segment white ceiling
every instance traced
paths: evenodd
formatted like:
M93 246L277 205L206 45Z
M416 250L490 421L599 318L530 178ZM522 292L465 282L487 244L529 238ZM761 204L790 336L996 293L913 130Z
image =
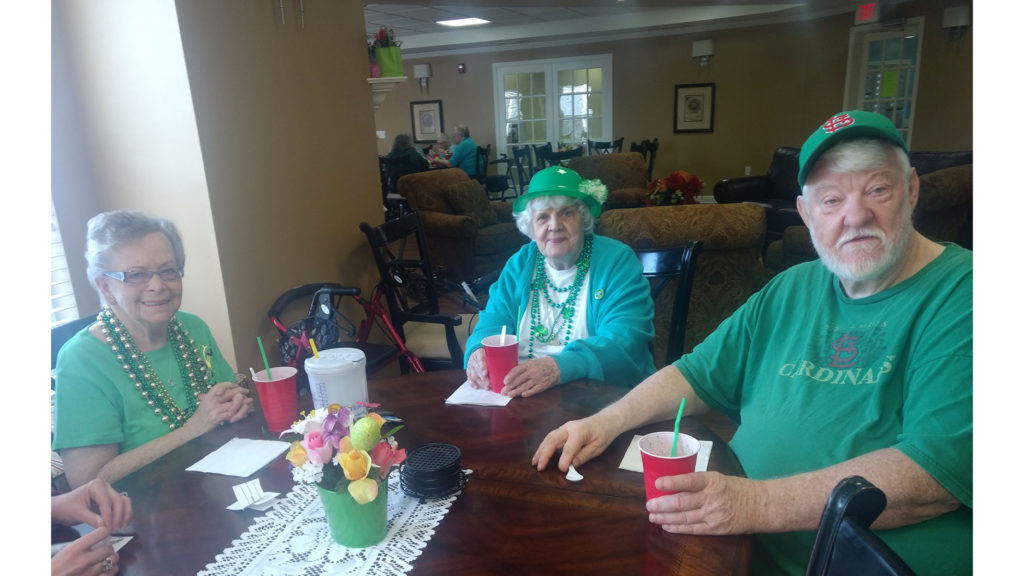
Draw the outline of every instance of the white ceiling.
M791 20L849 11L852 22L857 0L731 0L713 2L709 0L376 0L365 3L365 21L367 33L372 34L382 27L392 28L402 45L403 53L409 56L430 56L455 53L506 50L515 45L552 46L591 40L612 40L632 37L695 32L748 25L762 22ZM437 25L435 21L475 16L490 21L487 25L455 29Z

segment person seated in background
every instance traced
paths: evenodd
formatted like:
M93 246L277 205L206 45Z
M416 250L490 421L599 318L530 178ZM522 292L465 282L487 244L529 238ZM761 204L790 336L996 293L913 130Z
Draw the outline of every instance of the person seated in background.
M446 160L452 156L451 143L448 135L441 133L438 137L435 145L430 149L429 160L432 161L437 158L442 158Z
M683 398L688 416L719 410L739 424L730 446L745 470L746 478L702 472L658 478L656 488L674 493L647 501L650 521L675 534L757 534L752 574L804 574L819 521L832 489L844 478L859 474L885 492L889 504L871 528L918 574L968 574L972 572L973 430L973 253L954 244L933 242L914 230L912 217L920 186L902 137L887 117L855 110L831 117L806 140L800 152L798 209L821 259L792 267L771 280L690 353L651 376L617 402L589 418L569 422L546 435L531 462L542 471L560 449L559 470L578 467L606 449L618 435L648 423L673 419Z
M469 129L465 124L458 124L455 129L452 139L455 147L451 154L450 158L446 159L439 157L432 160L433 164L445 167L455 167L463 170L472 178L476 178L477 146L470 136Z
M70 526L82 523L88 524L96 529L63 547L51 560L51 575L78 576L118 573L119 556L110 544L102 544L112 533L123 528L130 523L132 516L131 500L125 495L118 493L106 481L94 479L70 492L53 496L51 500L51 518L54 523Z
M608 189L597 180L584 181L577 172L561 167L549 167L533 176L527 193L514 200L513 209L519 230L532 240L509 259L489 293L487 304L466 344L465 357L468 381L476 388L489 389L489 378L482 339L502 332L502 326L511 334L519 335L519 364L505 376L503 395L529 397L558 384L585 378L631 387L655 371L650 345L653 336L653 303L648 282L643 276L641 263L632 250L620 241L594 234L594 226Z
M415 148L411 134L405 133L400 133L395 137L391 151L386 156L386 158L407 158L408 162L395 165L388 165L387 168L391 182L397 183L398 179L407 174L425 171L429 169L430 165L427 159Z
M206 324L196 316L180 311L185 254L181 237L172 222L134 212L116 211L99 214L88 222L86 254L88 279L99 293L104 304L96 322L74 335L60 350L56 363L53 449L61 453L69 486L75 488L97 477L112 483L222 423L239 421L253 410L248 390L235 384L235 371L227 364Z

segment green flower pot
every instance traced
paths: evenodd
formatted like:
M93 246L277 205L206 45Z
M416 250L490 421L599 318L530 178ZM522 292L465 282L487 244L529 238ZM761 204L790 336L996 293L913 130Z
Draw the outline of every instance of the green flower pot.
M398 77L403 76L403 71L401 53L400 47L393 46L391 47L378 47L374 48L376 61L381 70L381 77Z
M387 533L387 482L383 481L376 499L363 505L358 504L347 491L337 493L317 486L332 536L337 543L350 548L363 548L378 544Z

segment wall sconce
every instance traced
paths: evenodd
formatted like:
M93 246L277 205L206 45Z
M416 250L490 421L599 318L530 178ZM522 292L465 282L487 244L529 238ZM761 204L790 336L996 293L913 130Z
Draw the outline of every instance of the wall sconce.
M942 28L949 29L949 39L952 41L959 41L963 32L970 23L970 7L966 5L961 6L945 8L943 12L942 23Z
M425 89L429 92L429 88L428 86L429 80L432 76L431 68L431 64L416 64L413 68L413 73L414 77L419 83L421 95Z
M704 67L708 66L710 57L714 55L714 41L709 39L707 40L694 41L692 45L692 57L697 60L699 66Z

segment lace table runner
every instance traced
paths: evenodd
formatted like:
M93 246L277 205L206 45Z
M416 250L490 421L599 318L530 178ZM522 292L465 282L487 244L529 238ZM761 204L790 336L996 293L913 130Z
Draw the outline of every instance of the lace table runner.
M365 575L404 576L412 567L412 563L427 545L437 526L461 492L443 499L423 500L409 496L401 490L399 474L389 474L387 535L379 544L365 548L346 548L332 539L316 486L307 484L296 484L292 491L263 516L256 519L246 531L197 576L296 575Z

